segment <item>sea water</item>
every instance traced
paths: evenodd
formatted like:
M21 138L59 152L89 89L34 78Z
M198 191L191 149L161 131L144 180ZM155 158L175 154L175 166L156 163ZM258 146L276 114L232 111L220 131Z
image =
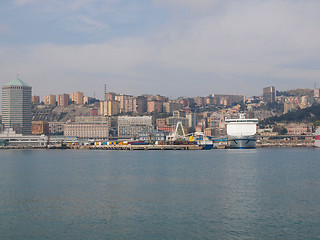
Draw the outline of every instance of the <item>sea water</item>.
M283 149L225 150L195 151L128 151L62 150L0 150L0 239L179 239L320 239L320 149Z

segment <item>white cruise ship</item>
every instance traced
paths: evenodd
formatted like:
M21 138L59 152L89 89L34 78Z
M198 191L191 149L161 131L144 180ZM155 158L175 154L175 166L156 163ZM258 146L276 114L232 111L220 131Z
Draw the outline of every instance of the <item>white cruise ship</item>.
M256 148L256 126L258 122L258 119L246 119L244 114L240 114L240 115L239 119L225 119L225 120L227 127L227 132L230 148L243 149L252 148Z
M320 127L318 127L315 133L315 146L320 148Z

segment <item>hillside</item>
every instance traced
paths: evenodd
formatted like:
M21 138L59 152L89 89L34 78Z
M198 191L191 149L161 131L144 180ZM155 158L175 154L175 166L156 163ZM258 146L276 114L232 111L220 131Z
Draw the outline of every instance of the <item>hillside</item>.
M294 112L290 112L286 114L284 114L280 116L276 116L268 118L263 121L260 122L261 125L272 124L278 122L276 123L283 122L287 123L290 122L306 122L313 123L318 120L320 120L320 105L314 105L312 106L304 109L300 109Z
M313 96L314 92L314 90L312 89L308 89L308 88L306 89L295 89L283 91L277 91L277 96L297 96L299 97L308 95L306 96Z

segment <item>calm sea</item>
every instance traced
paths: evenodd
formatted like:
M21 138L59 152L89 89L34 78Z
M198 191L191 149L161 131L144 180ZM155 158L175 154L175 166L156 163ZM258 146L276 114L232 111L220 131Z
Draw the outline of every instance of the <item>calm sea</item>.
M0 239L91 239L282 239L320 239L320 149L257 149L253 150L170 151L113 151L45 150L0 150Z

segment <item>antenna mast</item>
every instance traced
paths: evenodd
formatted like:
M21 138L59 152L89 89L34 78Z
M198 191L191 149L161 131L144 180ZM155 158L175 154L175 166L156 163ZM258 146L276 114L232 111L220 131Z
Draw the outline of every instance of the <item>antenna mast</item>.
M104 98L106 101L107 89L107 85L105 83L104 88Z

